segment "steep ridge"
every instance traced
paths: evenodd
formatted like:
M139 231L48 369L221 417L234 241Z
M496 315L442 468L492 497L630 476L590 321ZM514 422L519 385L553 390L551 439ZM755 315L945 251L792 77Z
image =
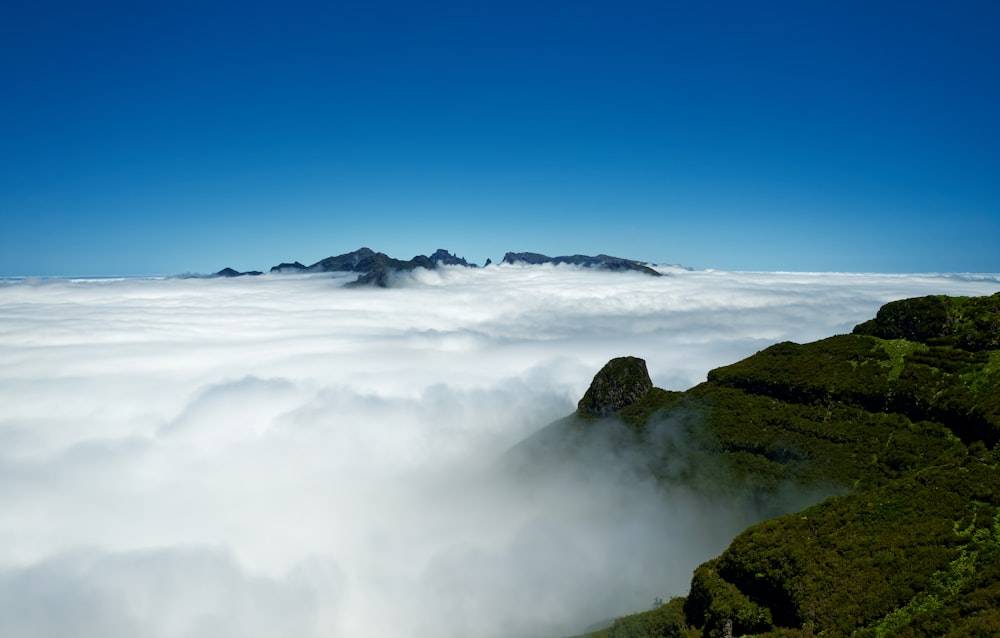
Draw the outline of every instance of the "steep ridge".
M635 461L663 484L682 486L708 496L726 493L778 508L778 495L791 489L812 490L821 496L813 507L767 519L739 534L722 554L694 572L690 592L649 611L621 618L591 636L777 636L1000 635L1000 455L993 449L1000 437L1000 295L976 298L925 297L886 304L874 319L856 326L854 332L807 344L780 343L742 361L711 371L706 382L680 394L653 388L630 393L628 383L618 394L629 397L596 415L584 408L553 424L512 450L509 456L524 464L585 462L587 445L612 445L645 451ZM683 438L665 446L654 433L661 423L680 424Z

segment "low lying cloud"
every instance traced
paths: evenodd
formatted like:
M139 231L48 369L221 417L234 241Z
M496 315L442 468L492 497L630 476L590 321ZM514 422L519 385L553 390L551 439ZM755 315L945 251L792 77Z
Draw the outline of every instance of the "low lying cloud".
M496 461L510 447L547 423L572 411L596 371L611 357L631 354L646 359L655 385L679 391L704 380L707 370L739 359L779 340L807 341L850 330L889 300L923 294L987 294L1000 289L994 277L692 272L665 268L665 278L564 267L504 266L475 270L449 268L398 275L395 289L344 289L344 278L294 275L231 279L0 282L0 636L156 636L549 636L578 631L588 622L649 607L652 599L685 593L694 566L721 550L752 513L731 512L614 472L583 487L562 476L526 485Z

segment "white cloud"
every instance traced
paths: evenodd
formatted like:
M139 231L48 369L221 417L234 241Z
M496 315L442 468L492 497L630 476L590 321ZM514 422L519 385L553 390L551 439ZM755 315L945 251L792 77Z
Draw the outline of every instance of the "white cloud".
M0 283L0 634L7 636L253 636L498 636L566 633L585 622L646 607L653 599L683 593L695 565L718 551L751 515L661 492L651 485L618 480L582 486L560 479L532 488L505 478L494 462L509 446L573 408L595 372L612 356L645 357L656 385L681 390L703 380L708 369L742 358L777 340L806 341L849 330L888 300L923 294L986 294L1000 289L995 277L741 273L668 271L664 278L563 267L503 266L477 270L453 268L399 275L396 289L344 289L344 278L285 276L203 280L60 281Z

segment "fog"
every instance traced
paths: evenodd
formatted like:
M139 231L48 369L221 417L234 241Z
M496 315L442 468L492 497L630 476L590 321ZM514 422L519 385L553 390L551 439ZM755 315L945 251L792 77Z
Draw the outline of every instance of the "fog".
M668 492L607 462L607 471L576 480L563 474L525 483L496 462L506 450L546 424L571 412L597 370L612 356L644 357L656 386L680 391L704 380L707 372L783 339L802 342L849 331L889 300L924 294L990 294L1000 289L995 276L732 273L663 268L664 278L575 268L500 266L478 269L449 268L398 275L391 289L343 289L354 276L271 276L225 279L31 280L0 283L0 636L200 637L252 636L445 637L554 636L582 630L587 623L649 607L653 599L685 594L694 566L721 551L754 514L712 505L678 491Z

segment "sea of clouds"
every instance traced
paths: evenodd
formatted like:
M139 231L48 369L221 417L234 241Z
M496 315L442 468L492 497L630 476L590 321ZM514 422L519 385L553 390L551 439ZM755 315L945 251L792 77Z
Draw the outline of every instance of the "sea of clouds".
M706 372L781 340L808 341L848 331L890 300L925 294L979 295L1000 291L997 276L692 272L665 267L663 278L570 267L502 265L481 269L448 268L398 275L393 289L344 289L353 276L270 276L218 279L25 280L0 282L0 636L200 637L252 636L447 637L552 636L579 631L589 622L647 608L654 598L685 594L694 566L719 552L754 514L720 508L616 474L581 486L562 476L525 484L496 462L506 450L552 420L570 413L597 370L612 356L644 357L656 386L679 391L704 380Z

